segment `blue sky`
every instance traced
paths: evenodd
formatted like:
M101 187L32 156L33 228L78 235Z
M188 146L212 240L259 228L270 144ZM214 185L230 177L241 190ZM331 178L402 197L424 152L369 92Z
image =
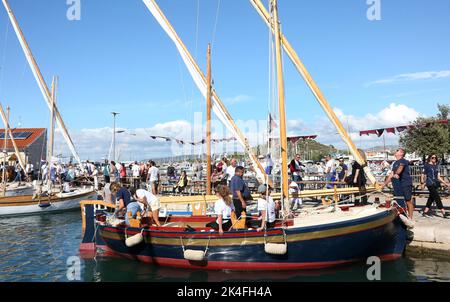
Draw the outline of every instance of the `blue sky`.
M156 125L179 121L192 122L196 111L204 112L204 101L194 85L175 48L141 0L81 0L81 21L70 21L65 17L68 6L65 0L8 0L15 14L46 80L50 85L52 75L59 75L58 105L70 132L78 133L84 129L106 129L112 125L111 111L119 111L118 126L129 129L145 128L154 131ZM437 103L450 104L450 0L381 0L381 21L369 21L366 16L368 6L365 0L315 0L303 1L285 0L278 3L283 32L289 40L333 107L338 109L342 118L349 121L351 131L399 125L416 115L435 115ZM217 19L218 0L158 0L159 5L204 71L207 43L212 41L216 21L212 60L215 88L236 120L264 120L268 115L269 37L267 28L247 0L221 0ZM11 124L29 127L46 127L49 123L49 113L3 7L0 11L0 102L12 106ZM290 61L284 56L287 119L291 120L290 134L321 134L324 114ZM335 141L327 137L324 132L324 142ZM412 114L395 118L405 112Z

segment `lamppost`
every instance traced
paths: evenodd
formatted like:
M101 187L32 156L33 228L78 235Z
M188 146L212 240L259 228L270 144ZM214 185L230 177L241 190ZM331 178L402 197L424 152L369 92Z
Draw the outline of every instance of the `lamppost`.
M116 127L116 115L121 114L117 112L111 112L113 115L113 161L117 160L116 159L116 155L115 142L116 129L115 131Z

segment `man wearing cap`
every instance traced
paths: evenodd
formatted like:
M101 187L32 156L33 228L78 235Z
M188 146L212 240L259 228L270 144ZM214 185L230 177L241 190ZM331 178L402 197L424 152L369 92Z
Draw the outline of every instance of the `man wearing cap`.
M258 203L257 208L260 213L260 217L257 221L259 226L256 231L261 231L266 228L270 228L274 227L275 223L276 215L276 205L273 199L270 195L271 191L271 188L264 184L263 184L258 187L258 193L260 194L260 198L258 198Z
M246 201L251 199L251 194L249 189L243 179L244 170L246 170L241 166L237 166L235 169L235 175L231 178L230 183L230 189L232 193L233 197L233 202L235 209L236 214L236 218L240 217L242 211L246 212L246 207L247 205Z
M406 151L400 147L395 154L396 161L393 163L391 172L382 185L381 188L385 187L391 180L394 190L394 197L401 197L400 200L397 198L397 202L403 207L407 206L408 214L409 218L412 219L414 210L414 206L412 202L412 186L413 188L412 179L410 172L409 161L404 158Z

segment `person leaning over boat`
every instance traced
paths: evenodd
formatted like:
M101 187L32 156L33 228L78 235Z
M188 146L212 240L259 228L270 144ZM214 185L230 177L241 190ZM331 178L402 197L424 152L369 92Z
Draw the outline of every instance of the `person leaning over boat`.
M160 202L159 198L148 191L143 189L138 189L132 188L130 189L131 195L132 197L143 205L143 207L144 213L148 208L149 217L153 217L152 218L154 222L157 226L161 226L160 222L159 221L159 216Z
M407 207L409 219L413 219L414 206L412 202L412 178L410 174L410 170L409 163L404 157L406 153L403 148L399 148L394 155L396 159L392 166L392 170L381 187L382 190L391 180L393 185L394 193L394 198L398 197L402 198L396 200L399 205L403 207Z
M218 185L216 189L216 195L219 199L215 203L214 208L214 212L217 216L217 220L216 220L207 224L206 223L206 227L210 227L214 229L219 231L220 234L223 234L224 231L228 231L232 225L231 218L231 214L234 210L234 206L230 196L230 191L228 187L223 185Z
M258 227L256 231L261 231L264 229L273 228L275 224L276 214L276 203L270 195L272 188L264 184L263 184L258 187L258 192L260 196L257 201L258 202L257 207L258 211L260 212L260 216L258 220L254 220L250 222L251 226L255 227L255 222Z
M132 218L136 217L137 212L141 212L141 208L138 203L139 202L133 201L131 199L131 194L127 188L123 187L120 183L116 182L110 185L111 193L116 195L116 199L118 203L118 206L117 213L121 213L121 212L125 211L125 219L127 224L129 223L128 218L129 213L131 213Z
M239 218L241 216L241 212L246 211L247 201L251 199L251 194L249 189L243 179L243 175L245 170L243 166L237 166L235 169L235 175L231 178L230 183L230 189L232 193L233 197L233 202L236 212L236 218Z
M436 202L437 207L441 212L444 218L448 218L449 214L447 214L443 206L438 190L441 184L450 187L450 185L444 181L439 172L438 158L436 154L431 154L433 155L428 156L427 160L424 164L421 179L421 188L423 191L425 184L429 191L429 197L426 204L425 208L423 212L423 216L429 215L429 211L433 202Z

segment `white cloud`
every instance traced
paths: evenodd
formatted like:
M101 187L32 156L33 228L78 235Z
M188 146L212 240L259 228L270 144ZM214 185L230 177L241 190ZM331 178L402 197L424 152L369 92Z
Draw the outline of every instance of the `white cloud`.
M241 94L233 97L225 98L224 101L226 103L232 105L244 102L247 102L253 100L253 97L243 94Z
M375 136L359 136L359 131L372 129L392 127L409 124L420 115L416 110L403 104L399 104L391 103L390 105L376 113L369 113L363 116L357 116L345 114L340 108L333 108L336 114L346 130L348 129L351 138L359 147L366 148L383 144L382 139ZM297 135L318 135L317 140L323 144L332 145L341 148L347 148L343 142L337 131L328 119L324 117L317 120L313 123L307 124L299 120L288 122L288 132ZM398 144L398 136L393 134L386 134L385 138L386 144Z
M364 86L368 86L380 84L387 84L396 82L409 81L444 78L450 77L450 70L445 70L441 71L431 71L412 73L402 74L374 81L368 83Z
M197 143L205 137L205 128L204 120L201 114L194 117L193 123L183 120L178 120L156 124L150 128L120 129L126 132L116 134L116 148L121 160L139 160L175 156L186 154L203 154L205 145L199 145L195 147L191 145L179 145L175 142L169 142L159 139L150 139L151 135L171 137ZM376 145L382 145L383 140L375 135L359 137L359 131L364 130L399 126L408 124L420 115L416 110L405 105L393 103L376 113L370 113L363 116L357 116L346 114L339 108L334 109L345 128L349 128L350 136L358 147L367 148ZM112 139L112 129L108 127L103 128L85 129L71 131L72 138L81 158L85 159L99 160L107 156L110 151ZM311 123L299 119L287 121L287 132L289 136L296 135L318 135L317 140L321 143L345 149L345 145L332 124L325 116ZM244 121L239 120L235 122L248 139L251 146L266 143L267 137L266 133L267 121L248 120ZM225 144L213 144L213 152L220 153L224 151L228 153L243 150L236 141ZM217 120L212 119L212 138L221 138L230 137L224 126ZM61 135L57 133L55 145L55 154L71 155ZM386 144L398 144L398 136L391 134L385 134ZM274 136L278 137L278 128L274 132Z

